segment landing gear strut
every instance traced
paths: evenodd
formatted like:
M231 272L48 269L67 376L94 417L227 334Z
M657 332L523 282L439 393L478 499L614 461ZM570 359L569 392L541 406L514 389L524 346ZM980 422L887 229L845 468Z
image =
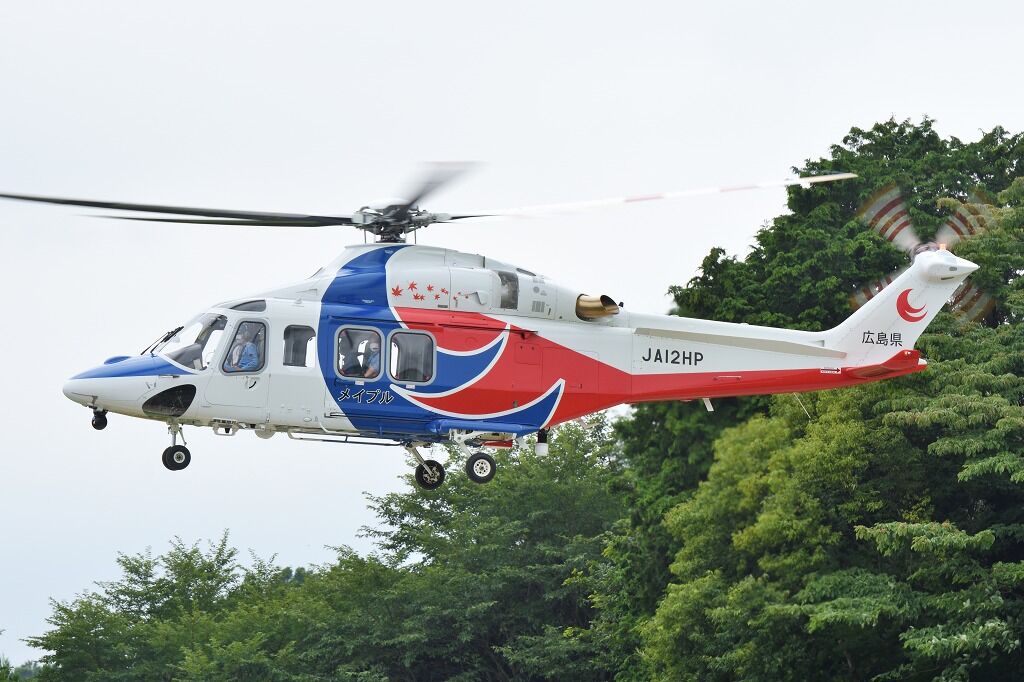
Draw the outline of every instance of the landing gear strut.
M188 466L191 460L190 452L184 444L184 439L180 425L175 424L171 424L168 428L172 441L172 445L163 451L162 458L163 465L169 470L174 471L182 470ZM177 444L177 437L181 434L183 444Z
M445 478L445 471L442 464L434 460L424 460L415 445L408 444L404 447L414 458L418 463L414 473L415 480L421 487L427 490L434 490L441 486Z
M92 427L96 430L103 430L107 425L107 411L105 410L93 409L93 416L91 421Z

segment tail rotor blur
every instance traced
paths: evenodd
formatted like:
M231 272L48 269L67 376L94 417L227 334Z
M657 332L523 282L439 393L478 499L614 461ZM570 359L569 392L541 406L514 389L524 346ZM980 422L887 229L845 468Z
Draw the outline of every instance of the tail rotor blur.
M887 185L870 196L856 216L858 221L897 248L907 253L912 262L917 253L950 247L985 232L991 221L991 215L985 204L990 202L988 196L972 194L966 203L960 203L938 229L933 242L923 242L914 227L908 204L897 185ZM949 301L950 310L963 321L977 322L988 316L995 306L995 299L970 282L964 282L953 294ZM850 308L857 309L873 298L907 269L907 265L878 280L857 287L850 295Z

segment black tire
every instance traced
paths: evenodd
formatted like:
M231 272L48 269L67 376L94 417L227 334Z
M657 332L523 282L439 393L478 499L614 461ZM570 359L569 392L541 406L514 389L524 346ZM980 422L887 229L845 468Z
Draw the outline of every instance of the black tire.
M438 488L443 483L445 476L445 472L443 466L438 462L434 460L425 460L423 464L419 464L415 470L415 478L417 483L423 488L427 490L433 490Z
M480 484L486 483L490 481L494 478L496 471L496 464L494 459L488 454L484 452L477 452L469 457L466 463L465 468L467 475L471 481Z
M189 450L184 445L174 445L165 449L162 456L162 461L165 467L172 471L176 471L184 469L189 465L191 458Z
M96 430L102 430L106 428L108 422L105 414L101 414L97 413L93 417L91 421L92 427Z

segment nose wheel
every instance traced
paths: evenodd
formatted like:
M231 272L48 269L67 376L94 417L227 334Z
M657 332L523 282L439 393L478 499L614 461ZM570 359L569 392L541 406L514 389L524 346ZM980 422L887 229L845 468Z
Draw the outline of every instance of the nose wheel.
M91 422L92 427L96 430L102 430L106 428L107 424L107 412L104 410L94 410Z
M189 465L191 458L188 448L183 445L172 445L164 450L162 457L162 461L165 467L172 471L176 471L184 469Z
M191 455L189 449L184 445L185 440L180 425L172 423L168 425L168 430L171 437L171 445L163 451L162 458L162 463L168 470L175 471L185 469L189 464L191 460ZM177 440L180 435L184 444L177 444Z

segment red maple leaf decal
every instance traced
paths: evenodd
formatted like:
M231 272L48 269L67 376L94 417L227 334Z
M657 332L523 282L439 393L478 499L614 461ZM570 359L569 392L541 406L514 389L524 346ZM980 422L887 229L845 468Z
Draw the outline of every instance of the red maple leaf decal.
M402 295L403 289L397 286L391 288L391 294L397 297Z
M435 294L434 296L434 300L439 300L441 298L440 294Z
M427 287L427 291L429 292L433 292L434 290L434 286L431 284L430 283Z
M417 293L415 294L414 295L414 300L420 301L425 299L425 295Z
M414 281L409 283L408 288L408 289L412 291L417 290L417 283Z

